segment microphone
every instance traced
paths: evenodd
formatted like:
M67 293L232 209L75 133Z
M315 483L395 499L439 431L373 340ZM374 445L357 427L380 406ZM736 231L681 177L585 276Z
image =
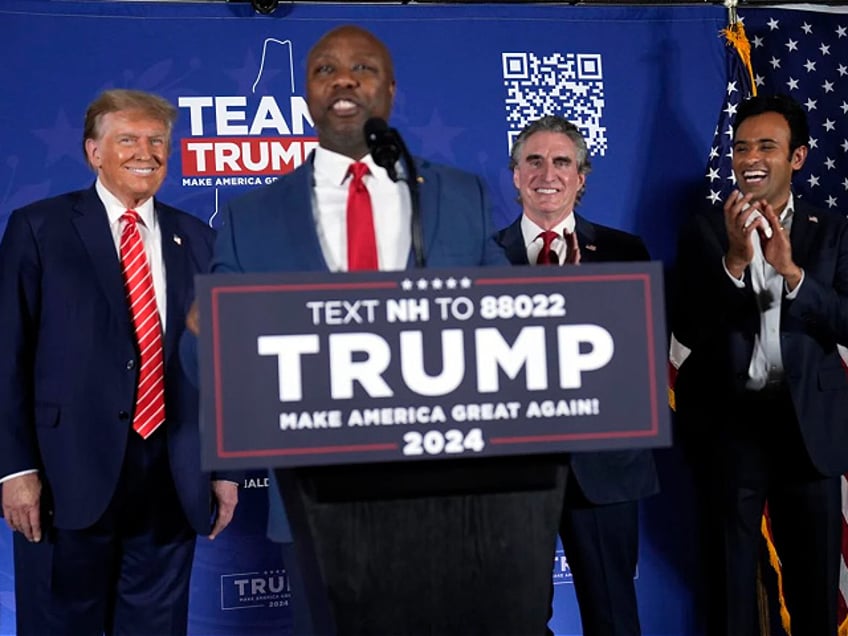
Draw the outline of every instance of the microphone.
M396 130L389 127L383 119L375 117L367 120L364 126L364 135L371 155L377 165L385 169L392 181L398 182L398 175L395 167L400 158L403 144Z

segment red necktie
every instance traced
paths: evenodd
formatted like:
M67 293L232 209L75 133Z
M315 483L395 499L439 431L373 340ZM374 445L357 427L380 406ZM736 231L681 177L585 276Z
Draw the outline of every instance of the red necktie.
M541 237L543 240L543 245L537 257L536 264L554 264L559 265L559 256L552 249L553 240L559 237L554 231L547 230L540 233L537 238Z
M140 220L138 213L129 209L121 218L124 223L120 243L120 252L124 283L140 354L140 364L132 429L146 439L165 421L164 379L162 333L151 273L141 236L137 225Z
M352 176L349 188L347 206L347 233L348 271L365 270L378 270L378 263L372 206L369 193L363 181L363 175L370 173L367 164L356 162L350 165L349 172Z

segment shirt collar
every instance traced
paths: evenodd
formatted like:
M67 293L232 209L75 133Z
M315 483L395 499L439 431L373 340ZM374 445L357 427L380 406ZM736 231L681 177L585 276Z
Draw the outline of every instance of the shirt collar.
M533 221L525 214L522 214L521 223L521 230L525 242L525 246L528 246L535 241L544 230ZM572 210L560 223L549 229L562 238L564 232L573 233L576 226L575 216Z
M121 217L127 210L126 206L102 184L101 180L98 178L95 185L96 192L106 209L107 215L110 225L117 223ZM152 196L137 207L133 208L139 215L146 228L152 232L157 226L156 216L154 210L154 201Z
M344 184L347 179L350 165L355 161L347 156L327 149L319 145L315 149L313 164L315 179L339 185ZM384 168L377 166L370 153L358 161L368 165L371 175L376 179L389 181L388 175Z

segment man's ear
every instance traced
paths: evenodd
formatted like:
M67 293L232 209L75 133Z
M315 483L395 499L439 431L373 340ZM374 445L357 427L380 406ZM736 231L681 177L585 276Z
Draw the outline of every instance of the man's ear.
M797 148L791 153L790 160L790 164L794 172L801 169L806 159L808 152L808 147L804 145Z

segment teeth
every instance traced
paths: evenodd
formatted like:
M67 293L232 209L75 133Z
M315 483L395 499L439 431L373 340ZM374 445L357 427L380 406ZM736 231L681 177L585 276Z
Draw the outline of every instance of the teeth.
M747 180L758 180L766 177L766 173L763 171L747 171L743 173L743 177Z
M548 188L538 188L537 187L536 192L542 194L553 194L557 192L557 190L556 189Z
M356 107L355 103L349 100L345 99L341 99L337 101L332 106L334 110L346 110L351 109Z
M137 174L148 175L153 173L154 172L154 168L129 168L130 171Z

